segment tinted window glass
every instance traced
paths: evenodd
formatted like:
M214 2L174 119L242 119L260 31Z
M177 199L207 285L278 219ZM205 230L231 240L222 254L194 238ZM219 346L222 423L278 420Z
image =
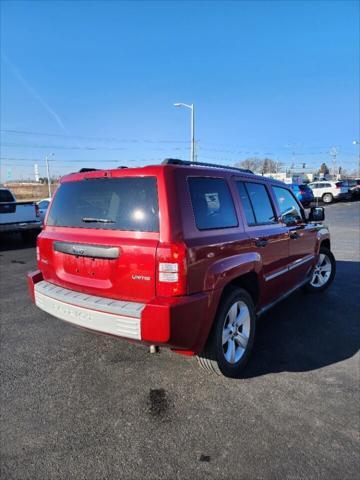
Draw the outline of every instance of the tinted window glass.
M12 195L10 191L6 190L0 190L0 202L12 202L14 201L14 197Z
M59 187L50 210L47 225L118 230L143 231L153 232L159 230L159 222L156 177L126 177L114 179L92 179L75 182L65 182Z
M245 183L246 188L253 210L256 224L264 224L275 223L275 217L274 213L269 196L266 189L265 185L261 184L253 183Z
M188 179L192 204L197 228L200 230L234 227L238 225L237 219L233 202L228 186L224 179L192 177Z
M40 209L47 209L48 205L49 205L49 201L41 201L38 205Z
M247 191L243 182L237 182L237 185L241 201L245 215L248 225L254 225L256 222L254 214L249 197Z
M279 187L273 187L274 192L279 206L280 213L285 224L290 224L295 223L302 220L301 208L291 193L286 189Z

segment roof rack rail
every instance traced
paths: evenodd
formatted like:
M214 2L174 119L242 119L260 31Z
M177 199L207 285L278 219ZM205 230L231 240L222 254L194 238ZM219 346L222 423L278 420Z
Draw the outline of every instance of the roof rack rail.
M116 168L120 169L125 169L129 167L121 165Z
M81 168L78 173L83 173L87 172L96 171L100 169L92 168Z
M173 165L204 166L233 170L242 172L243 173L254 174L254 172L248 169L243 169L241 168L224 165L210 163L204 162L195 162L178 159L167 158L161 163L164 165Z

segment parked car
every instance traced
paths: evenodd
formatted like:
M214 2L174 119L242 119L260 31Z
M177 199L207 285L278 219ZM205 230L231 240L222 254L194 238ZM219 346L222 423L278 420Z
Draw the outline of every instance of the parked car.
M304 207L309 207L312 201L313 203L314 200L314 195L311 189L305 184L289 184L289 186L292 191Z
M348 189L352 199L356 199L360 197L360 179L345 179L347 180L342 180L342 186Z
M316 199L321 199L325 203L331 203L336 200L348 199L350 196L347 188L343 186L341 181L329 181L319 181L311 183L308 185L311 189Z
M37 245L38 270L28 274L30 293L36 305L49 314L79 327L153 346L166 346L178 353L197 356L201 366L209 371L231 377L239 377L249 357L255 337L256 318L301 286L310 292L321 292L328 288L334 279L336 265L331 249L329 231L321 222L324 218L324 208L313 206L307 220L303 208L291 191L284 183L250 173L241 169L169 159L160 165L76 173L63 177L54 197Z
M33 239L39 232L41 228L41 224L37 205L33 202L17 202L13 193L8 188L0 188L0 233L11 232L20 232L25 240Z
M51 201L51 198L44 198L37 203L39 211L39 215L42 222L43 222L49 205Z

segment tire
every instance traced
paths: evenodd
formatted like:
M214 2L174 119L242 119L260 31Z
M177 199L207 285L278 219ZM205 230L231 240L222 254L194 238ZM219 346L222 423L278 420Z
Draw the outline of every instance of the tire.
M246 290L238 288L232 288L221 301L212 329L205 347L202 353L197 357L199 365L208 372L232 378L240 378L243 370L249 358L253 346L255 335L256 318L254 304L250 295ZM223 338L229 339L223 343Z
M319 255L316 266L313 272L312 277L308 284L305 285L304 290L310 293L320 293L324 291L329 288L333 281L335 277L336 271L336 261L334 256L330 250L325 247L321 247L320 250Z
M322 201L327 204L332 203L334 199L333 200L333 195L330 193L325 193L322 197Z

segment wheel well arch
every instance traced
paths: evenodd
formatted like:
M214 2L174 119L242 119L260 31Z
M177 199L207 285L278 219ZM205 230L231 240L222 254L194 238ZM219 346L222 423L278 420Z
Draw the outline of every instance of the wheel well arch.
M255 271L252 271L235 278L228 283L225 287L222 293L221 300L231 289L236 288L242 288L247 291L250 295L253 301L255 306L256 306L259 300L260 295L260 291L258 275Z

